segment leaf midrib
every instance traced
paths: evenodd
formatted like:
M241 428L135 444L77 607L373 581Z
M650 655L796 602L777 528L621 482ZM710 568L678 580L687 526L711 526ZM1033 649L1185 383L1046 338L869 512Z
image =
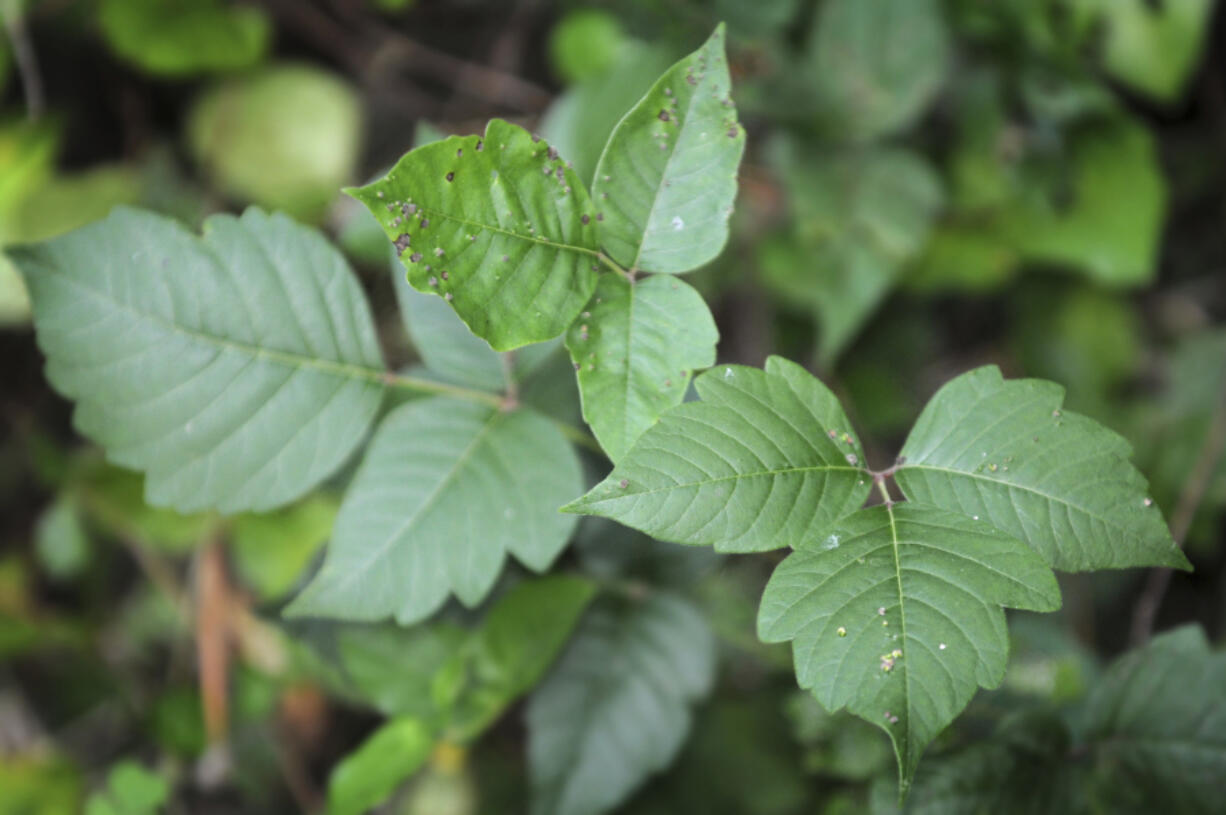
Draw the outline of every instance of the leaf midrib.
M53 274L68 282L70 286L81 290L92 296L137 319L153 323L172 335L177 334L217 348L233 350L257 360L264 359L287 367L299 369L313 369L334 376L383 384L384 371L355 364L302 355L298 353L263 347L190 329L155 313L140 310L99 290L80 281L57 267L44 267L44 273Z
M358 575L364 574L375 564L385 557L388 551L415 522L432 507L457 475L488 433L498 424L498 420L509 414L493 410L482 426L432 490L411 514L373 551L365 564L354 568L330 590L339 592L349 586Z
M740 473L702 481L675 484L653 489L629 492L624 495L619 495L601 499L593 504L624 498L636 497L674 490L705 486L739 479L800 473L831 471L844 471L864 473L865 471L857 467L834 465L798 467L762 471L750 473Z
M657 207L662 197L662 192L665 187L665 180L669 175L669 169L678 152L678 147L681 141L682 132L688 128L693 108L699 95L699 86L703 82L700 79L698 84L694 88L686 107L685 116L679 128L675 138L670 140L668 155L652 196L652 202L643 226L642 233L639 237L636 252L631 271L638 270L646 239L648 229L653 219ZM667 77L667 75L653 86L652 91ZM690 62L691 68L693 63L691 56Z
M518 240L540 244L562 251L571 251L589 255L600 258L601 254L597 249L554 241L544 238L531 235L526 235L497 226L493 226L480 222L471 220L442 211L419 205L419 211L434 217L440 218L482 230L497 233Z
M893 502L887 498L885 502L890 527L892 552L895 569L895 575L899 606L902 660L903 684L906 743L904 750L907 754L899 765L909 762L910 740L912 725L910 664L908 651L909 645L907 631L898 534ZM902 782L902 766L900 766L900 785Z
M1067 507L1113 528L1121 533L1134 538L1139 537L1125 526L1096 513L1081 505L1073 503L1060 497L1027 485L989 477L968 471L925 464L909 464L899 469L899 473L909 470L926 470L970 478L1007 488L1021 490Z

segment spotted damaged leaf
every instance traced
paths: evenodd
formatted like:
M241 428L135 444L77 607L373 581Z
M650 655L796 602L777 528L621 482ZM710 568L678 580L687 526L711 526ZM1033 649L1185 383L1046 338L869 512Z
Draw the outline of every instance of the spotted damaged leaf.
M680 274L698 267L718 256L728 238L728 221L737 189L737 171L745 146L745 133L737 118L724 48L724 28L722 23L702 47L669 69L617 126L606 145L597 168L592 192L601 213L600 242L612 258L627 269Z
M558 336L584 306L595 287L600 255L596 231L597 213L584 185L555 149L516 125L493 119L482 136L452 137L408 152L382 180L346 191L370 209L395 247L414 288L445 298L473 332L498 350L508 350Z

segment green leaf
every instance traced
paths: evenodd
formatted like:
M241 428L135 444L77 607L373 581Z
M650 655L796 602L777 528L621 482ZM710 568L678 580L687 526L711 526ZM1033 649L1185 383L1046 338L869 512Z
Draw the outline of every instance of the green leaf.
M508 552L534 571L545 571L565 545L576 520L557 514L557 507L581 488L581 472L574 451L550 421L530 410L505 411L442 397L406 403L388 415L373 438L367 454L344 499L323 568L286 611L296 616L324 616L352 620L376 620L391 617L405 624L429 617L454 592L467 607L483 600L501 570Z
M745 132L737 121L724 49L724 29L721 24L699 50L672 66L614 129L597 166L592 194L601 213L600 242L612 258L628 269L672 273L689 271L710 261L721 252L728 236L728 220L737 189L736 175L745 146Z
M31 316L29 297L24 283L18 271L6 254L0 250L0 329L27 324Z
M1010 645L1002 606L1047 611L1058 609L1061 597L1054 576L1042 558L1021 542L981 522L931 506L908 502L860 510L828 528L828 536L808 538L776 569L764 593L758 620L759 637L768 642L792 641L798 684L812 691L828 710L843 708L884 729L894 742L903 791L909 784L924 748L967 705L978 686L995 687L1004 675Z
M1147 647L1126 654L1103 675L1088 701L1080 735L1092 748L1096 766L1096 785L1108 811L1211 813L1221 811L1221 779L1226 770L1226 655L1212 652L1200 627L1187 626L1155 638Z
M501 391L508 386L508 378L519 383L557 349L556 342L539 343L510 352L499 353L470 331L442 298L416 291L407 281L399 264L395 263L392 268L393 282L405 328L427 369L445 381L489 391Z
M112 462L145 472L148 501L186 511L215 507L224 512L270 509L298 498L336 470L362 438L382 399L384 366L363 292L339 254L317 234L285 217L250 209L239 218L220 214L207 220L203 240L158 215L120 208L103 220L42 245L15 250L12 255L30 289L39 344L47 358L47 376L58 391L79 402L73 419L79 430L105 447Z
M149 505L144 498L144 479L138 474L99 462L97 466L87 468L79 485L83 508L91 521L114 537L131 539L142 545L177 552L189 551L201 543L216 530L219 520L214 514L206 512L184 515L169 509Z
M586 579L572 576L552 575L518 584L492 606L480 627L444 671L456 677L442 702L449 739L469 740L483 731L515 700L536 685L554 661L595 594L596 584Z
M1039 711L1018 714L1005 719L990 739L976 741L956 753L927 762L917 775L904 811L910 815L1050 815L1086 815L1090 812L1081 764L1070 755L1070 735L1064 722L1051 712Z
M722 552L751 552L799 545L863 503L872 485L861 465L865 456L835 395L803 368L779 357L770 357L764 370L738 366L720 366L696 378L695 385L701 400L672 409L647 431L604 481L562 510L608 517L663 540L689 544L710 544Z
M285 211L303 219L317 220L337 194L337 188L353 179L362 142L362 102L354 89L335 74L306 65L284 64L237 76L210 88L193 103L186 126L186 138L190 152L221 192L238 200Z
M914 152L887 148L819 154L792 140L781 140L772 145L772 164L786 187L797 226L794 246L764 246L763 263L767 281L791 301L809 305L819 318L819 353L827 364L833 361L854 337L894 285L904 265L921 253L944 199L939 177L924 159Z
M1174 102L1180 97L1203 52L1211 28L1211 17L1214 7L1212 0L1164 0L1159 4L1138 0L1111 2L1104 0L1081 0L1082 4L1101 6L1107 33L1101 57L1112 76L1132 88L1161 101Z
M261 8L209 0L103 0L98 11L99 24L107 42L117 54L138 67L153 74L174 77L249 67L259 61L267 50L272 28L266 13Z
M90 798L85 809L86 815L154 815L160 811L170 795L170 786L164 779L147 770L135 761L125 760L115 765L108 774L106 789Z
M922 114L942 85L949 63L949 37L938 0L827 0L818 11L809 51L809 67L813 72L823 126L832 133L853 140L869 140L903 130Z
M130 166L95 166L84 172L50 178L26 194L12 213L6 213L4 226L0 228L0 241L28 243L47 240L106 216L116 206L136 203L140 196L140 182L136 173Z
M593 9L579 9L568 13L561 19L550 34L549 41L550 62L556 74L567 82L575 82L604 73L615 63L618 53L625 43L625 34L617 17L608 11Z
M1061 410L1064 388L1043 380L1004 380L995 365L971 371L945 384L925 407L901 452L905 462L895 476L906 497L979 518L1027 543L1056 569L1070 571L1156 565L1191 568L1173 541L1159 510L1146 495L1146 479L1128 461L1132 449L1126 440L1086 417Z
M682 403L693 370L714 365L718 331L706 303L697 291L680 280L659 275L632 283L620 275L603 274L591 302L569 330L565 341L576 369L585 418L610 458L617 462L666 409Z
M594 177L595 168L612 131L621 119L641 98L675 58L675 54L663 48L632 40L622 46L615 61L607 70L579 82L558 97L541 118L540 133L563 155L572 161L576 172L583 181L590 182Z
M336 498L326 494L315 494L296 504L273 513L240 515L232 520L230 547L236 569L246 583L260 598L268 600L282 597L294 587L315 554L330 536L337 512Z
M715 642L700 612L678 596L657 591L641 601L606 601L592 608L552 674L531 697L526 714L529 731L529 761L534 815L597 815L615 807L650 776L668 767L680 749L691 724L690 706L709 692L715 672Z
M365 740L357 749L347 755L332 771L328 785L328 815L361 815L386 800L398 786L415 772L427 761L434 744L434 736L426 725L414 718L398 718L385 723Z
M1015 247L1025 261L1077 268L1099 283L1116 286L1138 286L1153 280L1166 212L1167 186L1158 161L1153 137L1146 128L1122 118L1109 125L1088 130L1074 139L1067 187L1061 195L1038 189L1018 200L1000 215L1003 238Z
M331 642L325 640L327 655L332 657L339 667L344 686L337 691L352 693L387 716L408 716L439 726L440 716L434 692L436 677L467 641L468 631L447 621L407 628L391 625L327 625L334 637Z
M557 337L580 311L595 288L599 254L596 239L596 212L583 184L551 147L517 126L495 119L490 122L484 136L453 137L417 148L404 156L383 180L346 191L369 208L395 245L414 289L446 297L470 329L499 351Z

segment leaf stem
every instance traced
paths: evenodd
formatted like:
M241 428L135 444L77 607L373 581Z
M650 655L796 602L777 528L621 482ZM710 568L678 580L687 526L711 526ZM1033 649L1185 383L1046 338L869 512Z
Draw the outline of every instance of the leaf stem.
M383 374L382 379L383 383L392 388L420 393L447 396L481 403L495 407L502 407L503 398L497 394L426 379L398 374L390 371Z
M602 251L597 254L600 261L606 266L613 271L624 277L629 281L633 283L635 279L635 273L622 267L606 254Z
M412 392L444 396L476 402L501 410L513 409L518 406L517 395L515 403L509 402L510 394L503 395L395 373L388 371L381 376L382 382L389 387ZM563 436L569 441L601 455L606 454L598 441L590 434L562 420L550 417Z
M894 502L885 483L885 477L880 474L874 474L874 482L878 490L882 497L884 505L888 508L893 506Z

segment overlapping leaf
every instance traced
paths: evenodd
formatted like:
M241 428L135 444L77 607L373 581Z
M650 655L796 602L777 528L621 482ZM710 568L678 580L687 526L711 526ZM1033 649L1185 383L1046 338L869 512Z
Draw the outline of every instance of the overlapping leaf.
M402 318L406 330L427 369L433 374L446 381L489 391L502 391L512 381L519 381L532 372L557 349L557 342L536 343L513 352L498 353L470 331L443 299L416 291L406 280L399 262L392 266L393 281Z
M530 410L504 411L471 402L437 398L404 404L389 415L380 427L342 505L323 568L288 610L293 614L366 621L392 617L405 624L431 615L453 592L469 607L483 599L500 571L509 551L534 571L547 568L565 544L575 521L557 513L556 508L579 489L582 476L574 452L551 422Z
M736 193L736 174L745 146L745 132L737 120L724 50L724 30L721 24L701 48L669 69L614 129L597 167L592 196L601 213L600 242L611 257L626 268L654 272L680 273L693 269L718 256L728 237L727 222Z
M47 376L59 391L77 401L76 427L105 447L112 461L145 472L148 501L186 511L213 507L226 511L272 508L296 499L334 471L361 440L381 400L384 367L364 295L340 255L318 235L285 217L250 209L239 218L221 214L208 219L202 240L164 217L119 208L106 219L49 242L11 253L31 290L39 343L47 357Z
M1220 780L1226 769L1226 741L1223 737L1226 713L1226 658L1210 649L1201 630L1190 626L1157 637L1149 646L1125 654L1105 672L1083 707L1067 718L1048 713L1019 715L1005 720L992 737L930 763L919 773L907 810L926 815L970 815L989 811L1013 815L1116 813L1178 812L1211 814L1220 811Z
M886 730L895 745L903 788L909 783L924 747L966 706L978 686L994 687L1005 674L1009 643L1003 606L1049 611L1060 607L1060 593L1051 570L1037 553L986 523L930 506L909 502L860 510L830 527L828 537L806 541L777 568L765 591L759 613L759 636L767 642L793 641L797 680L831 711L843 707Z
M408 270L408 280L418 290L445 297L473 332L501 351L558 336L585 305L595 286L597 262L596 211L581 181L554 150L519 127L500 120L492 120L483 136L453 137L417 148L404 156L383 180L348 192L372 210Z
M618 605L611 601L592 607L552 674L531 697L527 712L533 815L598 815L616 806L652 774L665 768L674 758L690 728L690 706L709 692L715 669L715 641L701 614L677 595L657 593L641 601Z
M1188 567L1186 559L1176 547L1158 509L1147 496L1145 479L1128 461L1132 449L1124 439L1090 419L1062 410L1063 388L1053 383L1037 380L1004 380L995 366L970 371L946 384L925 407L901 452L905 462L895 475L906 497L986 520L1002 531L1027 543L1055 568L1066 571L1153 565Z
M698 377L695 384L702 401L677 406L645 433L602 483L563 510L608 517L664 540L690 544L712 544L719 551L746 552L801 545L862 504L872 486L861 466L864 454L835 395L802 368L779 357L771 357L763 370L739 366L720 366Z
M1108 803L1108 811L1155 811L1163 808L1173 812L1210 813L1221 809L1221 780L1226 770L1226 656L1212 652L1202 630L1190 625L1157 638L1147 647L1127 654L1110 668L1088 701L1081 737L1091 745L1098 765L1100 793Z
M632 283L619 275L603 275L590 304L567 333L566 343L576 369L585 419L612 460L618 462L634 442L666 409L682 403L693 370L712 366L719 334L706 303L698 292L680 280L659 275Z

